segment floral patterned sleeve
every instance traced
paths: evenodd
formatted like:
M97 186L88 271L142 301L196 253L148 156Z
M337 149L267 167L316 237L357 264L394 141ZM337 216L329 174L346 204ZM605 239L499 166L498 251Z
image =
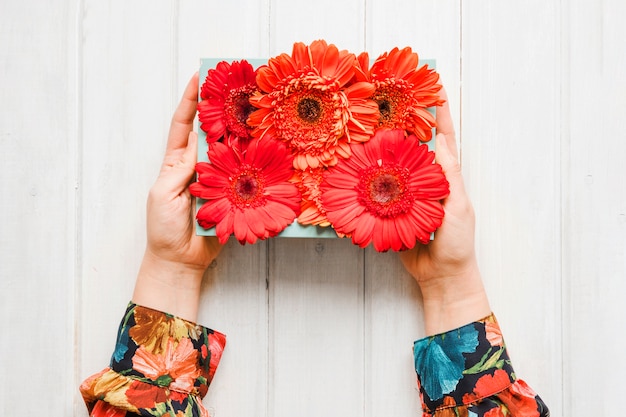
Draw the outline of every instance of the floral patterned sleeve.
M117 342L109 367L85 380L79 388L92 417L114 417L131 415L152 416L172 415L190 417L210 416L200 401L206 393L218 365L226 340L223 334L168 314L137 305L130 302L119 327Z
M517 378L510 362L499 326L494 316L490 315L484 319L444 333L417 340L414 345L415 368L423 407L423 417L497 417L502 416L525 417L549 417L549 410L541 399L524 381Z

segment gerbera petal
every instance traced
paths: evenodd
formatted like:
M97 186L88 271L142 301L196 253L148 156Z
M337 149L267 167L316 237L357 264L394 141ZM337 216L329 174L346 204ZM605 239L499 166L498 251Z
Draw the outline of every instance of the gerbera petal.
M351 144L352 157L338 162L336 166L329 168L319 188L322 192L322 201L327 217L338 233L351 234L355 244L363 247L372 242L377 251L403 250L414 246L417 240L424 242L436 228L440 226L443 215L443 209L438 199L431 199L431 193L446 193L448 185L439 166L433 165L424 145L420 145L415 136L404 140L404 132L400 130L379 130L373 138L363 144Z
M236 239L241 243L246 242L247 240L249 226L246 220L245 215L242 210L234 210L233 228L233 232Z
M290 181L293 176L293 169L288 151L284 144L269 138L251 140L247 147L239 146L239 138L232 142L232 148L220 142L211 144L209 150L210 163L199 163L198 167L201 171L199 181L190 185L191 192L205 200L197 215L198 223L203 227L207 228L215 226L217 235L221 243L225 243L232 233L240 243L253 243L260 239L276 235L296 218L300 210L301 196L297 186Z
M258 86L261 91L268 92L272 91L274 87L280 80L275 74L275 72L268 66L261 66L257 71L257 76L256 81Z
M411 226L412 224L410 220L408 215L400 218L396 219L396 227L399 237L403 243L405 249L410 249L415 246L416 238L414 233L411 233L412 228Z
M364 82L370 82L369 69L369 55L367 52L363 52L357 56L357 62L355 68L355 83L366 81Z
M367 212L364 213L364 214L358 217L358 224L351 225L345 229L349 228L352 235L352 240L354 244L364 247L368 245L372 240L373 233L376 220L374 216Z
M326 45L326 42L322 41L314 41L310 47L314 67L318 68L320 76L330 78L336 76L339 78L343 75L338 73L339 55L339 51L335 45Z
M264 236L265 228L261 216L257 213L261 210L256 209L251 210L247 210L243 211L244 217L245 217L245 221L249 228L255 236L260 237Z
M294 72L296 70L304 71L308 67L312 67L311 57L310 59L309 50L304 43L299 42L293 45L292 54L293 62L296 64ZM282 57L285 57L282 59L287 59L289 55L283 54ZM284 75L282 76L279 75L280 78L284 78Z
M222 244L226 243L230 235L232 235L234 230L234 212L229 210L215 226L215 233L219 240Z
M365 142L372 134L378 121L377 104L369 99L374 87L368 83L363 83L344 91L343 86L354 77L356 57L346 51L339 51L336 47L320 40L314 42L309 46L299 43L294 44L292 56L283 55L270 59L267 67L257 70L257 82L264 94L251 98L251 102L259 108L248 119L248 123L255 127L251 134L256 137L271 136L285 142L294 155L293 166L297 169L315 168L335 165L339 158L347 158L351 155L345 144L352 140Z
M253 108L248 99L257 92L256 76L253 68L246 60L236 61L231 64L224 61L217 64L215 68L208 71L205 81L201 89L201 101L198 105L198 118L200 122L200 128L207 133L206 139L209 144L220 139L224 136L235 135L239 137L250 138L252 127L246 124L247 117Z

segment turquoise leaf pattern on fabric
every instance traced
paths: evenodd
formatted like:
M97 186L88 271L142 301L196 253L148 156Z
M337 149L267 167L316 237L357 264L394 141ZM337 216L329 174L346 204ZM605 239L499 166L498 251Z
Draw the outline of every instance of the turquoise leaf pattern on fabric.
M464 326L454 331L422 339L415 342L415 370L422 376L421 381L425 393L433 400L438 400L455 389L465 370L465 362L464 353L471 353L475 351L478 345L478 331L472 326Z
M116 362L120 362L123 360L124 356L128 350L129 336L129 332L130 326L123 326L121 330L123 330L119 334L115 349L112 357Z

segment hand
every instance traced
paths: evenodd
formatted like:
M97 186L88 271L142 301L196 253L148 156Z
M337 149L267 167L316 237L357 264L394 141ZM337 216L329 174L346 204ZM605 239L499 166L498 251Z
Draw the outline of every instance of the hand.
M195 235L192 205L192 198L187 187L193 178L196 159L197 135L192 130L197 106L198 74L195 74L189 82L179 105L175 112L171 123L166 151L160 173L148 196L147 209L147 245L132 300L139 304L180 316L192 321L196 320L202 277L207 267L219 253L222 247L216 238Z
M445 215L442 226L435 232L435 239L426 245L418 244L411 250L400 253L400 258L408 272L416 279L422 292L424 303L425 325L427 334L435 334L455 328L486 316L490 313L490 309L479 271L475 254L474 237L474 210L465 189L458 157L455 134L446 93L442 88L441 95L445 102L437 111L436 160L442 167L450 186L450 194L443 202Z

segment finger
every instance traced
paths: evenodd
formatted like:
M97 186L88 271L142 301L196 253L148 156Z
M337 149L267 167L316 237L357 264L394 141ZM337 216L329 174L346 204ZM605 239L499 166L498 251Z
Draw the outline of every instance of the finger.
M454 127L450 111L449 100L445 88L442 88L439 93L441 98L445 102L436 108L437 134L444 134L449 148L454 157L458 159L458 153L456 143L456 139Z
M435 159L437 163L441 165L443 171L449 183L451 195L454 194L454 190L461 190L464 188L462 174L458 160L449 147L449 143L448 138L443 134L441 133L436 136L436 144Z
M188 83L178 106L173 116L169 133L166 154L173 150L182 149L187 147L188 134L193 128L193 123L197 108L198 86L198 73L196 72L192 77Z
M187 146L184 152L179 159L173 162L169 169L163 171L158 182L164 192L174 196L181 194L187 187L195 172L197 140L197 134L194 132L188 132Z

